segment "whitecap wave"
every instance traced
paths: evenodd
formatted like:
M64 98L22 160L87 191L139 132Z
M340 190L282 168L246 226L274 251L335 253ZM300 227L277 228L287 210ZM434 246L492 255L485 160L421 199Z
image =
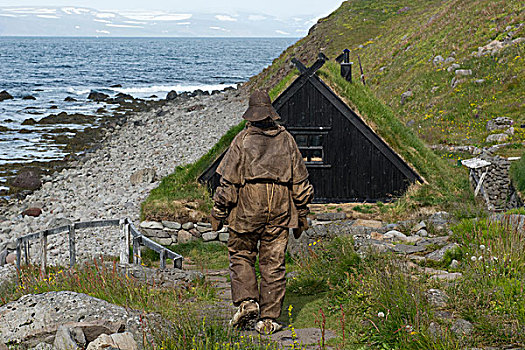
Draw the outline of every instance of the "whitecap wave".
M235 87L237 84L222 84L184 85L162 85L148 86L146 87L142 86L126 88L111 88L111 90L122 93L131 94L129 95L138 94L156 93L165 92L169 92L173 90L178 93L185 92L191 92L199 89L205 91L222 90L228 87Z

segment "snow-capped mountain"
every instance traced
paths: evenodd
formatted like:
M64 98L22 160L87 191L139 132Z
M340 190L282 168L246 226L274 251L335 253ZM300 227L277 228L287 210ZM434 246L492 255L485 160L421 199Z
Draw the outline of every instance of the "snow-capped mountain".
M100 11L88 8L68 7L0 7L0 36L153 36L216 37L299 37L304 36L317 19L313 16L308 18L302 17L279 18L262 14L248 13L227 14L223 13L210 14L202 13L177 13L158 11L143 12L139 11Z

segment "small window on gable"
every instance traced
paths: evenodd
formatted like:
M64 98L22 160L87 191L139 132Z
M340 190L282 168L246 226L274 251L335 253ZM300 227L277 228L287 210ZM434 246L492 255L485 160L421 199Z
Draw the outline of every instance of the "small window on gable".
M306 134L300 134L298 133L294 135L296 142L305 162L308 164L324 164L324 154L323 143L325 135L321 134L316 134L312 133Z

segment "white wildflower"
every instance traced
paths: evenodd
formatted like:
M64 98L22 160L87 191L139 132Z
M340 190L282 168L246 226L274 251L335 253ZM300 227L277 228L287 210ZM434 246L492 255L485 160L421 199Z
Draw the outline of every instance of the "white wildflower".
M475 262L477 260L476 256L472 256L471 259L471 261Z
M381 318L384 318L385 316L386 315L382 312L378 312L377 316Z
M483 245L481 245L478 247L482 250L485 250L486 246L485 248L485 245L481 244Z

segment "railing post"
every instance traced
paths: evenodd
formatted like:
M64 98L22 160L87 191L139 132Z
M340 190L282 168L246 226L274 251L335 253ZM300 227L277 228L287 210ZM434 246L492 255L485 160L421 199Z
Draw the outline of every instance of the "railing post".
M174 259L174 268L181 269L182 269L182 265L183 261L182 257L180 258Z
M30 264L29 253L29 241L25 240L23 245L24 249L24 253L25 257L26 265L28 265Z
M165 269L166 267L166 251L163 249L160 253L160 269Z
M123 264L121 263L129 264L129 249L130 245L129 232L129 224L126 219L122 220L121 221L120 226L121 238L121 242L120 263Z
M75 228L74 224L70 224L72 225L69 225L69 242L70 262L70 266L72 269L76 263L76 239L75 234L76 236Z
M141 238L139 237L133 237L133 263L139 265L141 264L141 253L140 248Z
M41 233L40 231L40 240L41 260L41 270L43 275L47 274L46 273L47 259L47 236L46 231L42 231Z
M21 248L22 240L23 239L19 238L17 240L16 253L17 255L16 262L17 269L20 273L21 265Z

